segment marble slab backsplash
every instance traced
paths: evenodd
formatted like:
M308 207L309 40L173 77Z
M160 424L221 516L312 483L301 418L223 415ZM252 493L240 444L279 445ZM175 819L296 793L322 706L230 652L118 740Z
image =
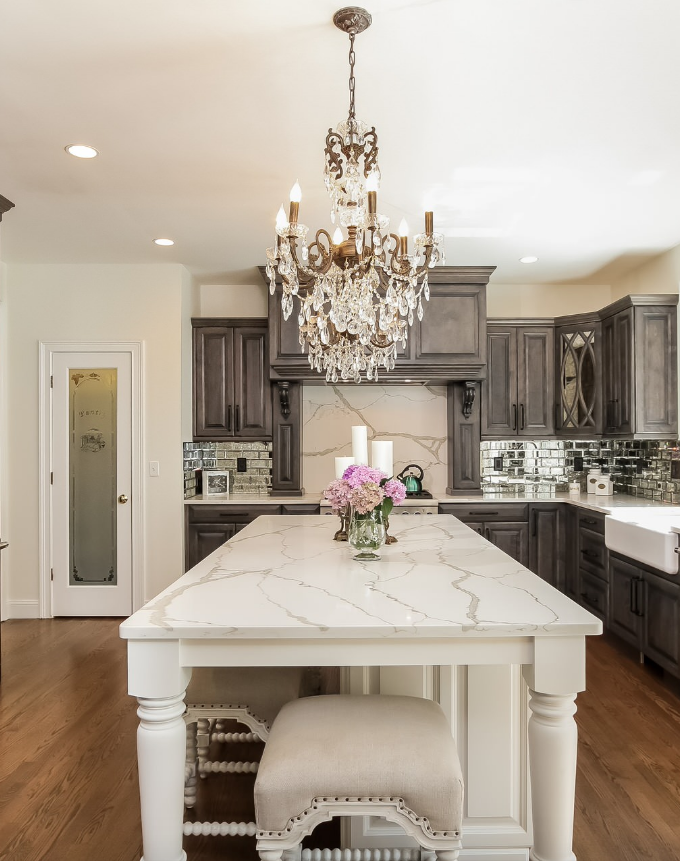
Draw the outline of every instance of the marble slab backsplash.
M205 470L212 469L228 470L230 474L230 492L264 494L271 489L272 463L272 442L216 442L196 441L183 443L184 493L185 498L193 498L197 493L197 469ZM237 458L246 458L246 472L237 472Z
M602 440L588 441L544 440L536 441L482 441L481 446L482 489L504 491L527 491L566 490L569 478L584 476L590 466L600 466L613 477L615 493L621 493L661 502L680 503L680 480L673 478L671 472L671 461L680 461L680 449L677 442L649 440ZM574 457L584 458L584 472L575 471ZM494 469L494 458L502 457L502 470Z
M370 385L332 386L304 386L302 401L303 425L303 485L307 493L320 493L335 476L335 456L351 456L351 426L366 425L368 430L370 460L371 440L392 440L394 444L394 471L397 475L408 464L418 464L424 471L423 487L436 495L444 495L447 484L447 397L445 386L390 386Z

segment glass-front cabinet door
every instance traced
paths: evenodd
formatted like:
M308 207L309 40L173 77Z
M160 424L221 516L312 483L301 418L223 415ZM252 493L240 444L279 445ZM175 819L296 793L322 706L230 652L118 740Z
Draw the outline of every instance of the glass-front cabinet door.
M590 437L602 433L601 362L601 325L598 321L579 325L558 327L556 331L557 359L557 402L556 417L557 429L562 435Z

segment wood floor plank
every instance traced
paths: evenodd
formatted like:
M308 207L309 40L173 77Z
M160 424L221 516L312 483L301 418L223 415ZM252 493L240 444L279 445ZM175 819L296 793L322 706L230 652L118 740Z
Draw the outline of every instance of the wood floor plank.
M0 686L0 861L140 861L141 835L135 753L137 720L135 702L126 694L126 647L118 636L118 621L109 619L12 620L2 625L2 682ZM574 849L579 861L677 861L680 857L680 700L677 683L664 677L656 668L638 664L636 653L613 638L588 640L588 690L578 697L579 754ZM252 817L252 775L212 775L200 784L195 818L247 820ZM188 837L184 842L190 861L256 861L253 838ZM337 830L315 832L315 845L337 846ZM243 744L243 759L251 757L256 746Z

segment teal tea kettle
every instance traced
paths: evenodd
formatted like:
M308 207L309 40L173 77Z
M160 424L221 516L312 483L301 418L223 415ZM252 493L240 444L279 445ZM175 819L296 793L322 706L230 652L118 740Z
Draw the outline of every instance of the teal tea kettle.
M402 472L396 477L405 485L406 489L407 495L414 494L418 494L422 492L422 481L424 474L423 469L419 466L415 464L411 464L406 466ZM411 470L417 471L415 474Z

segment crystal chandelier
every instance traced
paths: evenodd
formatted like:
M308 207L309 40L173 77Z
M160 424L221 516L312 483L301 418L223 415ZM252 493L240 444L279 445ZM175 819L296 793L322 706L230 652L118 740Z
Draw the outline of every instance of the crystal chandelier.
M433 212L425 212L425 231L414 238L414 254L408 254L408 227L402 219L398 236L389 232L389 219L376 211L379 180L377 133L355 116L354 38L371 24L371 14L358 7L339 9L333 19L335 25L350 36L349 118L328 131L326 139L324 180L331 199L331 221L338 225L332 237L324 228L317 231L313 243L307 244L308 227L298 222L301 191L297 182L291 191L288 218L282 206L276 220L276 246L267 249L267 270L272 295L275 291L277 272L282 282L282 314L287 321L293 310L293 296L299 297L299 339L302 351L307 350L310 365L330 382L366 379L377 382L379 369L393 370L399 344L405 345L415 314L422 321L424 300L429 299L428 269L444 259L442 235L433 232Z

